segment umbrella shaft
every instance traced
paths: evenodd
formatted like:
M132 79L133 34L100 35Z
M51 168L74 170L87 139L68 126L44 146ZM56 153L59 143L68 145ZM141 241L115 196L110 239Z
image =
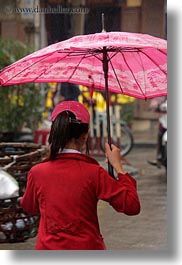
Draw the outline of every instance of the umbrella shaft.
M103 47L103 67L105 82L105 88L106 104L107 120L107 125L108 139L108 143L110 146L111 148L111 136L110 121L110 117L109 100L110 102L109 98L108 81L108 64L107 51L106 47ZM114 178L115 178L113 169L112 165L108 162L108 171L110 175Z
M107 120L107 124L108 138L108 142L111 147L111 138L110 121L110 116L109 101L110 101L109 98L108 81L108 66L107 51L106 47L103 47L103 67L105 82L105 90L106 104Z

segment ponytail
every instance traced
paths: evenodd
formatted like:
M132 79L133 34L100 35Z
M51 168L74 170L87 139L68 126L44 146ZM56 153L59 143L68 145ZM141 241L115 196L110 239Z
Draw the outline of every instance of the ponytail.
M62 111L56 118L53 122L51 128L51 129L48 141L50 145L50 154L49 158L53 160L55 159L57 154L64 149L67 143L73 138L78 139L83 133L87 133L89 128L89 124L83 123L76 119L76 117L72 112L68 111Z

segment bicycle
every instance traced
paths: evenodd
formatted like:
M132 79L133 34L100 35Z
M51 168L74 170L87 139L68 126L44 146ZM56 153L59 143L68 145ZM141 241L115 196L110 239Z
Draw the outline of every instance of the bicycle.
M134 140L133 135L130 129L127 124L124 120L116 119L115 115L114 118L112 116L111 127L111 142L119 147L121 151L121 156L123 157L127 155L132 149L134 144ZM93 125L90 129L89 149L95 154L97 150L98 155L104 152L104 145L107 140L106 114L104 113L96 113L96 116L94 120Z

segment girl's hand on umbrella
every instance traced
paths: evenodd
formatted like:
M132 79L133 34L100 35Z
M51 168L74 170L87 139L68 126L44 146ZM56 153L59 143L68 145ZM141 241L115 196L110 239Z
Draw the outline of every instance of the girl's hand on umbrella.
M113 167L117 174L120 173L125 174L123 167L121 163L120 150L118 147L113 144L112 143L110 148L110 145L107 143L105 143L105 149L106 157L109 161L110 163Z

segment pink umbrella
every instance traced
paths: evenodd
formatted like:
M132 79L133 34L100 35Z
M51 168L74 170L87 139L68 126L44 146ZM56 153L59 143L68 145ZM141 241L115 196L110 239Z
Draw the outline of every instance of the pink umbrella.
M35 52L23 58L2 70L0 74L0 85L5 86L16 84L32 82L58 82L62 81L82 84L89 86L93 85L98 88L105 89L105 79L103 73L103 62L109 65L108 78L108 82L109 90L117 93L121 93L143 99L166 95L167 51L167 41L159 38L144 34L117 32L106 32L87 35L77 36L67 40L49 46Z
M107 114L108 140L110 144L110 128L109 99L108 90L116 93L120 93L142 99L150 98L167 95L167 41L150 35L144 34L121 32L103 32L94 34L77 36L61 42L53 44L37 51L25 57L3 69L0 74L0 85L3 86L33 82L67 82L85 85L95 87L101 89L106 90Z

